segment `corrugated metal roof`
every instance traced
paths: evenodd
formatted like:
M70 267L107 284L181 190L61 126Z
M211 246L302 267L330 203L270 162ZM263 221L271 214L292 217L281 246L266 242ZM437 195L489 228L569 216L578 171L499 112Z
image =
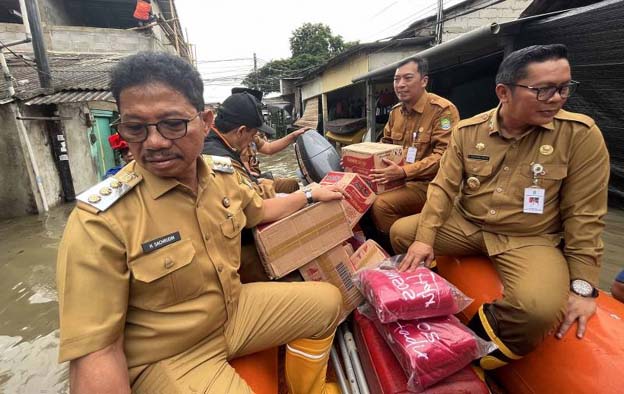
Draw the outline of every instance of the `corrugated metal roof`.
M50 66L54 91L58 93L73 93L89 91L108 92L111 69L124 55L95 55L89 54L57 55L49 55L48 61ZM40 86L34 56L26 54L17 57L11 54L5 54L13 81L16 99L27 100L45 94Z
M37 97L26 102L25 105L40 105L51 104L72 103L94 101L106 101L115 102L110 91L101 91L67 91L59 92L54 94Z

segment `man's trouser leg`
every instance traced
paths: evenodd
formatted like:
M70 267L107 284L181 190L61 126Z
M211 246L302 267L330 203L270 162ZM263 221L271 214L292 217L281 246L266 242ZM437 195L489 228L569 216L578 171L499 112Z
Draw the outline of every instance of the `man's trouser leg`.
M378 195L371 209L371 213L374 224L377 226L378 230L385 234L389 234L390 228L395 221L403 217L419 213L424 205L426 198L428 183L420 182L407 182L406 186L402 188Z
M457 211L453 210L447 221L439 230L436 237L434 247L434 253L437 255L443 255L462 256L483 254L485 247L482 235L478 232L467 237L459 225L459 220L464 220ZM409 247L414 241L420 221L421 214L409 216L397 220L390 230L390 238L393 248L397 254L402 254L406 252Z
M480 307L478 313L471 319L469 326L480 336L493 341L499 348L496 352L482 358L480 364L485 369L492 369L502 366L512 360L520 358L536 348L543 340L550 330L560 323L563 317L569 292L569 272L567 263L560 249L552 246L533 245L516 248L490 257L498 272L504 287L503 298L491 304L485 304Z
M340 317L342 298L338 289L330 284L318 282L303 282L299 283L254 283L243 285L235 313L230 317L223 331L201 342L181 354L151 365L138 379L133 390L137 393L193 393L228 394L251 393L250 388L229 364L228 360L283 344L295 343L303 338L313 342L325 343L326 339L333 336ZM318 365L322 372L315 371L314 380L324 383L324 372L327 361ZM320 394L324 392L309 391L310 394ZM306 391L294 391L294 394L302 393Z
M401 218L419 213L425 204L428 184L424 182L407 182L406 186L402 188L378 195L369 212L376 231L375 235L371 237L392 254L391 246L389 238L390 229L393 223Z
M273 183L274 188L277 193L285 193L289 194L299 190L299 184L297 178L274 178L274 185Z
M503 298L492 303L481 306L478 313L471 319L469 326L480 336L497 344L499 349L481 360L481 366L485 369L492 369L504 365L511 360L520 358L535 348L543 339L549 330L561 321L568 296L569 282L568 266L560 250L553 246L536 245L516 248L490 257L500 277L504 287ZM459 223L465 220L455 209L447 221L438 231L434 245L434 254L457 256L487 254L483 233L479 231L469 236L464 235ZM404 253L414 240L420 218L419 214L398 220L391 230L391 239L396 253Z
M332 339L339 320L342 304L342 296L337 288L327 283L304 283L249 284L244 286L236 314L226 329L226 335L233 357L237 357L281 344L287 343L285 371L290 394L321 394L337 392L334 386L325 384L325 376Z

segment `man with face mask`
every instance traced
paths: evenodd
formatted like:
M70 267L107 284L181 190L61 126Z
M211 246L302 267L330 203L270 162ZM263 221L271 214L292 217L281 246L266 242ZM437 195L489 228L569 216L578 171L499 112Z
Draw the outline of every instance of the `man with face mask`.
M233 165L239 176L243 177L256 191L264 199L270 199L276 197L276 191L272 182L258 177L245 166L241 155L257 137L260 132L274 136L275 131L264 123L260 108L260 104L254 96L248 92L234 93L224 100L218 111L214 124L204 142L203 150L204 154L221 156L230 158ZM245 228L242 232L241 265L239 271L242 283L265 281L269 279L263 267L252 236L251 230ZM304 193L310 193L309 189L304 189Z

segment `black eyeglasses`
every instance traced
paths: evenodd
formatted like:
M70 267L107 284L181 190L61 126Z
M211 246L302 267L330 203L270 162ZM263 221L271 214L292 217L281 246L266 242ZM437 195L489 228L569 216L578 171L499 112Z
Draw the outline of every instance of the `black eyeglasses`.
M580 83L580 82L571 80L569 83L563 85L557 86L541 87L539 88L525 85L508 83L504 85L520 87L532 90L536 92L536 99L539 101L546 101L550 99L558 92L562 98L567 98L571 96L574 92Z
M123 122L118 121L110 124L120 135L126 142L133 143L143 142L147 139L149 126L155 126L158 132L165 138L170 140L174 140L182 138L187 134L188 127L188 123L198 117L201 113L200 112L188 119L165 119L155 123Z

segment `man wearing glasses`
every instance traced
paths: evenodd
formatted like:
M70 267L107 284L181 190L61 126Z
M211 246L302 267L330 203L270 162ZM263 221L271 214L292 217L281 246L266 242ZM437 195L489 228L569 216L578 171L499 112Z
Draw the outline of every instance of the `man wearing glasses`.
M607 206L607 189L609 173L609 157L601 132L593 120L585 115L568 112L561 108L579 83L572 81L566 46L557 44L532 46L513 52L502 62L497 73L495 90L500 102L497 108L460 122L452 135L449 147L442 159L439 173L431 183L427 202L421 214L401 219L390 228L394 251L407 254L400 268L404 270L413 268L421 262L430 263L435 255L468 255L487 254L497 269L504 287L504 298L482 306L469 324L476 333L496 343L500 349L480 360L484 369L496 368L525 355L535 348L553 327L560 324L556 334L560 339L574 322L578 321L576 337L583 338L587 321L595 312L598 280L603 248L601 238Z
M214 118L210 111L204 111L203 84L200 74L179 57L160 53L141 53L122 60L112 72L111 90L119 108L120 120L116 125L117 131L126 140L135 159L118 173L80 195L78 205L69 218L59 249L57 266L60 324L60 361L70 361L70 390L74 393L250 393L251 389L229 364L227 360L282 344L287 344L285 371L291 393L334 393L335 386L325 383L325 372L331 343L342 305L341 293L330 284L317 282L240 284L239 272L241 229L285 216L305 206L310 200L325 201L343 198L337 188L317 188L308 195L298 191L280 199L263 201L248 183L238 176L228 158L201 155L202 145Z

